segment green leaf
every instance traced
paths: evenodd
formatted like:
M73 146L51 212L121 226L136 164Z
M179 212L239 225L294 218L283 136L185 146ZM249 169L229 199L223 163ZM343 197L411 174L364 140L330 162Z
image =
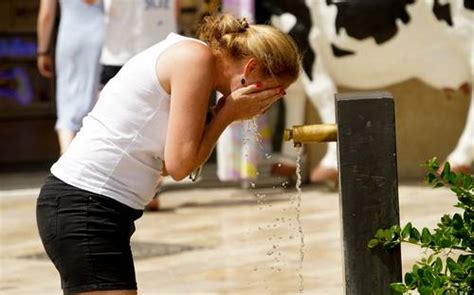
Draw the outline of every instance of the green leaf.
M440 247L443 248L451 248L453 245L453 241L451 241L451 239L444 238L444 240L443 238L439 244Z
M408 286L414 286L417 280L416 279L415 275L412 273L411 272L407 272L404 277L405 284Z
M432 294L430 286L423 286L419 288L418 289L418 290L420 294L421 295L430 295Z
M440 176L445 180L449 182L453 179L452 175L449 162L445 162L445 164L443 168L443 170Z
M414 264L412 268L413 275L416 277L418 277L418 273L419 267L417 264Z
M425 269L424 278L430 287L434 282L435 280L435 277L432 272L432 269L428 267Z
M370 240L369 240L368 244L368 248L374 248L381 242L377 239L372 239Z
M390 229L387 229L383 231L383 236L385 240L391 240L392 236L392 233Z
M395 294L402 294L408 291L408 288L402 283L393 283L389 285L391 286L390 287L392 292L390 293Z
M469 267L472 263L473 265L472 255L460 255L458 258L457 263L460 264L464 265L465 267Z
M441 259L439 258L441 257L437 257L437 258L434 263L433 261L432 268L433 266L433 271L438 274L442 271L443 264Z
M437 276L434 281L432 285L433 290L439 289L442 285L442 280L441 278ZM440 294L442 294L441 292Z
M376 240L377 239L382 240L384 239L384 230L382 229L378 229L375 235Z
M437 161L437 157L433 157L432 159L428 160L425 164L426 167L431 170L435 170L436 171L439 167L439 165Z
M431 241L431 235L428 229L427 228L423 228L421 238L422 243L425 244L429 244Z
M462 228L463 228L464 224L463 219L460 214L456 213L453 217L453 221L452 225L454 229L459 230Z
M447 214L445 214L441 219L442 224L449 226L451 223L451 217Z
M472 189L473 181L473 177L469 175L465 174L463 174L463 188L467 190Z
M436 179L437 181L437 176L436 174L432 172L428 172L425 177L425 180L428 184L432 184Z
M416 272L419 278L422 279L423 279L424 275L424 268L418 268Z
M461 268L452 258L448 257L446 261L447 267L449 270L451 274L457 271L461 270Z
M410 237L409 241L412 242L418 242L420 239L420 235L419 231L415 228L411 228L410 231Z
M399 225L397 224L392 226L391 226L389 230L390 234L390 239L395 240L393 239L397 239L400 235L401 229Z
M401 238L404 239L408 238L410 233L411 227L412 229L412 224L409 222L410 223L406 224L401 233Z

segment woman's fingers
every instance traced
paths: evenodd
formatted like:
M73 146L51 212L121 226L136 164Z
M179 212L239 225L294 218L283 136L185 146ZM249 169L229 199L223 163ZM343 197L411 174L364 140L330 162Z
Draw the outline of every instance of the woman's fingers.
M282 96L284 93L283 89L279 87L274 87L276 88L272 88L264 90L250 94L251 98L260 101L265 101L265 100L273 98L275 96Z
M251 99L253 100L252 106L249 110L249 116L252 117L256 115L261 114L268 110L277 100L281 98L284 93L278 91L277 93L271 96L266 96L259 99L254 99L256 98Z
M248 94L256 92L262 90L262 84L259 82L255 83L254 83L247 86L242 87L236 90L241 92L241 94Z
M275 83L265 85L264 87L261 82L257 82L246 86L242 87L236 90L237 92L238 90L239 94L250 94L257 93L268 90L275 89L282 89L280 85L276 85Z
M241 120L245 118L249 118L259 114L265 111L275 102L285 94L284 89L280 86L264 89L259 84L252 84L235 90L230 97L229 104L223 103L226 105L232 110L234 120Z

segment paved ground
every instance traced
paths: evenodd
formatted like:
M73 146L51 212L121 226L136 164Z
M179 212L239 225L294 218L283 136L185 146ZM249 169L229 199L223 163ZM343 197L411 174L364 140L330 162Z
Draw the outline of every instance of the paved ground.
M157 213L147 212L137 223L137 230L133 238L133 246L135 250L137 278L141 294L286 294L298 292L299 242L297 231L295 204L291 199L295 192L276 186L251 192L234 187L183 189L165 191L161 196L163 211ZM58 276L51 263L45 259L36 229L34 210L38 186L45 173L0 176L0 294L61 294ZM303 187L301 219L306 241L303 271L305 294L343 294L339 221L338 210L338 195L323 188ZM443 213L456 211L452 206L455 200L446 189L433 190L420 183L403 183L399 187L402 223L410 221L419 226L434 226ZM414 247L402 247L403 263L406 271L422 252ZM257 201L256 193L266 195L263 204Z

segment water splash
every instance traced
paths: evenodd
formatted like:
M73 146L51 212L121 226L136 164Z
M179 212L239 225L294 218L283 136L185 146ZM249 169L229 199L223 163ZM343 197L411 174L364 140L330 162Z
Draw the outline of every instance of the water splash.
M263 142L263 138L261 134L258 130L258 126L257 119L258 121L258 116L257 116L250 120L248 120L248 129L254 133L255 134L255 138L259 148L264 154L265 159L267 159L267 160L272 158L272 155L266 151L266 149Z

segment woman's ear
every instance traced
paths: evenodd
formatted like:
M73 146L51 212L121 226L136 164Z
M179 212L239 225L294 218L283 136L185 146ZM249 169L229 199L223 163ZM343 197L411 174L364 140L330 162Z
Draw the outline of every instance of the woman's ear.
M244 75L247 77L251 74L257 70L257 60L254 58L250 58L247 62L244 69Z

